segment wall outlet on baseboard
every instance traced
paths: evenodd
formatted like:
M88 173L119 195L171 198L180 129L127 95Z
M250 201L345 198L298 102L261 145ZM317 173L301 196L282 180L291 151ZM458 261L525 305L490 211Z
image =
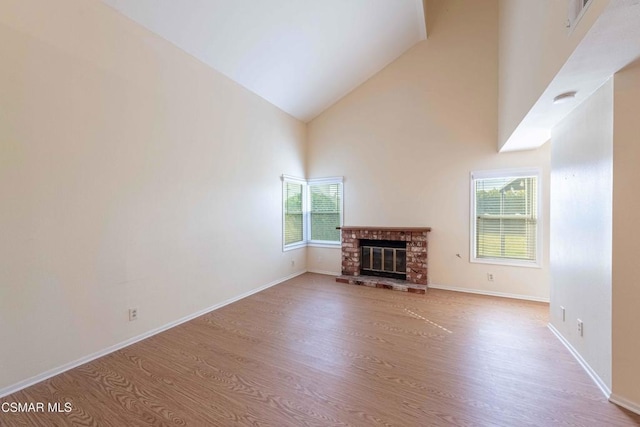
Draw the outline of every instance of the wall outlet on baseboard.
M577 329L580 336L582 337L584 332L583 323L581 319L577 319Z
M490 281L494 281L494 277L493 273L487 273L487 280Z
M129 311L129 321L132 321L137 320L138 316L137 308L130 308Z
M291 261L291 267L295 267L295 261L293 258Z

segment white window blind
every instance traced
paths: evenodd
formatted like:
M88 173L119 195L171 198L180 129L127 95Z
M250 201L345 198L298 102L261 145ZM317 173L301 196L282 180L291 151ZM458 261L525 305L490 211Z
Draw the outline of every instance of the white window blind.
M539 210L538 187L539 179L538 174L512 174L493 173L483 177L482 174L472 174L473 204L472 246L474 260L504 260L516 263L533 264L538 262Z
M342 226L343 212L343 177L336 177L313 179L307 180L286 175L282 175L283 187L283 250L288 250L307 245L326 247L335 247L341 245L341 231L336 228Z
M283 181L284 219L284 242L285 246L297 243L302 243L304 240L304 214L303 205L304 207L303 193L304 187L302 183L287 181Z
M314 241L331 242L340 242L340 231L336 227L341 226L342 212L342 182L326 183L315 183L310 180L309 185L310 213L310 240Z

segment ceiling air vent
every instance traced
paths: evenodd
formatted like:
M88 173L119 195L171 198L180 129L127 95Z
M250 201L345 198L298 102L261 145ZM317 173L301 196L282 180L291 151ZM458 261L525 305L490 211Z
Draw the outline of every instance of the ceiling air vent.
M568 4L568 16L566 26L569 30L570 34L577 25L584 14L586 10L592 2L592 0L569 0Z

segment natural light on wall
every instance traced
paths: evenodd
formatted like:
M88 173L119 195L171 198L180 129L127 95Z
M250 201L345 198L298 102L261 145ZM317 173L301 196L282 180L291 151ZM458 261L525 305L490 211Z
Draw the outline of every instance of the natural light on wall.
M539 187L540 174L538 170L509 170L507 171L495 171L475 172L471 174L472 218L471 225L471 262L477 262L529 266L540 266L540 228L539 219L540 203L538 187Z

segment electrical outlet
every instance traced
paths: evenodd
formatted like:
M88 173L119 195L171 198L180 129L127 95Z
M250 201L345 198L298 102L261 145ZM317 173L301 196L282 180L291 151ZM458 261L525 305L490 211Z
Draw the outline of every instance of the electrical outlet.
M562 321L565 322L566 320L566 313L565 308L564 306L560 306L561 311Z
M295 260L292 259L291 262L291 267L295 267Z
M137 308L130 308L129 311L129 321L132 321L137 320L138 315Z
M577 327L579 335L582 337L584 332L583 324L582 320L578 319L577 320Z
M494 281L494 277L492 273L487 273L487 280L490 281Z

